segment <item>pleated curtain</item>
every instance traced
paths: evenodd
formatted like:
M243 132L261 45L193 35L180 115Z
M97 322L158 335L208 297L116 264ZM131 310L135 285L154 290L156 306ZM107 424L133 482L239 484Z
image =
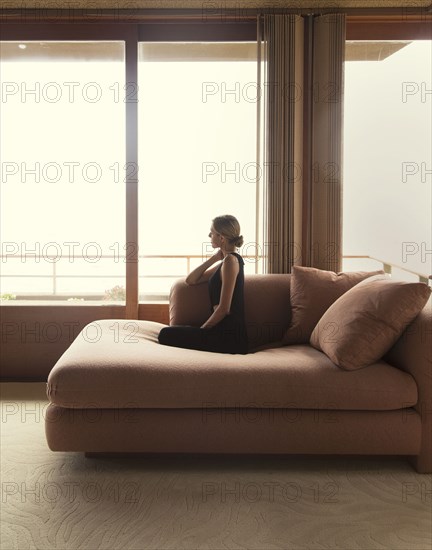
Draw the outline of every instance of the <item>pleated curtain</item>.
M345 15L331 14L314 18L305 37L305 18L290 14L284 15L264 14L258 25L259 48L262 53L261 85L263 90L261 153L264 175L262 201L264 273L290 273L293 265L305 265L339 272L342 262L342 145L343 113L343 77L345 42ZM311 52L312 68L310 81L305 81L305 51ZM305 119L304 112L310 112ZM303 155L306 149L310 155Z
M300 263L299 248L301 237L301 188L302 156L303 76L303 18L295 15L264 15L262 34L263 41L264 83L263 165L264 181L263 205L264 209L264 249L266 253L265 272L272 273L288 273L294 263Z
M310 222L310 242L304 260L310 266L325 270L340 271L342 267L342 190L343 114L345 43L345 14L330 14L315 18L313 28L313 76L312 99L312 160L310 188L311 192L310 212L307 212Z

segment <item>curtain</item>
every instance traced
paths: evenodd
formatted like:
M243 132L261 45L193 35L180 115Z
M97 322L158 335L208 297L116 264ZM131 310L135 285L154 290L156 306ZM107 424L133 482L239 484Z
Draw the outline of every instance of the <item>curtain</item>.
M261 146L264 178L262 191L263 219L264 273L290 273L293 265L307 265L323 269L340 270L342 259L342 157L343 71L345 44L345 15L332 14L321 17L263 14L258 39L262 52L263 82L262 129Z
M301 263L301 196L302 174L303 56L303 18L295 15L263 15L262 26L264 81L262 88L264 92L263 117L263 164L264 184L263 195L264 251L266 258L263 272L274 273L288 273L294 263Z
M310 187L311 191L310 210L306 214L310 220L310 241L305 260L310 266L325 270L342 271L342 183L343 119L344 68L345 54L345 14L330 14L315 18L313 26L313 74L312 97L312 159Z

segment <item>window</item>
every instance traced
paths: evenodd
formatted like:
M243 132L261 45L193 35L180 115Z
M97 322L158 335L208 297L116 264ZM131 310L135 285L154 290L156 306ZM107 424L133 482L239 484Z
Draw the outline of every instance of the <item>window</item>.
M65 42L53 41L1 42L1 217L1 293L4 298L49 300L58 299L74 302L105 299L124 302L125 274L124 250L125 234L125 111L123 99L125 75L124 62L124 41Z
M186 274L214 253L208 235L212 218L222 214L232 214L238 218L245 245L238 251L245 256L245 273L255 273L256 267L255 255L256 205L256 121L257 99L257 61L256 42L144 42L139 44L139 156L140 178L139 194L140 300L167 299L170 288L175 279Z

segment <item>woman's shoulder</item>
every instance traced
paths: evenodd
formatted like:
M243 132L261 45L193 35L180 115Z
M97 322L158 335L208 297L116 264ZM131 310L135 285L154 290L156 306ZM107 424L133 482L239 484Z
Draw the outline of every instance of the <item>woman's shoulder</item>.
M230 252L227 256L227 258L230 257L234 256L237 257L238 260L241 265L244 265L244 261L241 255L236 252Z

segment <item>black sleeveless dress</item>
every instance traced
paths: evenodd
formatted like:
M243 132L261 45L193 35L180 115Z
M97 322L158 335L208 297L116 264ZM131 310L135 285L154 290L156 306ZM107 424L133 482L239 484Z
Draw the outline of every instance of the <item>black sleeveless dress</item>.
M210 328L203 328L184 325L177 325L165 327L160 331L158 338L160 344L177 347L222 353L243 354L248 354L248 341L244 313L244 259L237 253L233 252L239 262L239 272L237 276L229 314L224 317L220 322ZM208 284L210 299L213 312L213 306L219 304L222 285L221 276L222 263L209 279Z

